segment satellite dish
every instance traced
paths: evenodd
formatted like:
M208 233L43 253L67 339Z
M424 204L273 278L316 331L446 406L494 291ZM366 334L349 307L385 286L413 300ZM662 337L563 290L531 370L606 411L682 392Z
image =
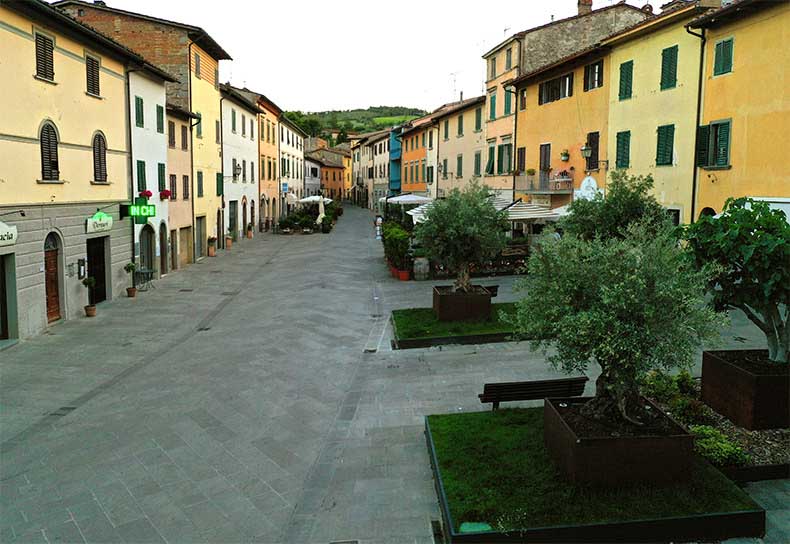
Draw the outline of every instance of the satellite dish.
M591 200L595 198L597 194L602 194L602 190L598 188L596 180L591 176L587 176L582 180L580 189L575 191L575 197L580 199Z

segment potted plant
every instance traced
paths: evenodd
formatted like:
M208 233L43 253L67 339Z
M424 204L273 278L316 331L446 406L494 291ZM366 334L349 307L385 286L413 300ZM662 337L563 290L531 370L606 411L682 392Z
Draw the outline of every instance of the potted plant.
M472 181L462 192L454 188L446 198L435 201L428 211L426 219L414 229L418 245L424 249L430 260L455 271L457 275L454 285L433 287L433 308L439 320L446 321L489 318L491 311L491 293L481 286L471 285L470 270L472 266L495 258L505 245L505 232L510 228L506 213L495 208L488 188Z
M135 284L135 279L134 274L137 268L136 264L133 262L128 262L124 267L124 271L131 276L132 280L132 286L126 288L128 298L135 298L137 291Z
M234 230L229 228L226 235L225 239L226 245L226 249L229 250L232 248L233 242L235 239L235 234Z
M315 225L315 219L310 216L306 214L301 216L298 220L298 224L302 229L302 234L311 234Z
M153 194L150 190L144 190L139 192L139 196L146 199L151 198Z
M254 227L252 223L251 222L247 224L246 231L246 236L249 240L253 238L253 231Z
M766 336L768 350L728 350L703 352L702 397L704 402L739 425L748 429L787 427L790 423L788 400L790 396L790 366L788 359L790 348L790 225L784 212L772 208L765 202L741 198L727 200L720 217L703 216L694 224L687 227L685 235L698 266L718 265L718 272L710 281L710 292L717 307L723 310L737 309L743 312Z
M548 453L565 477L573 482L606 485L676 481L688 477L692 465L693 436L640 394L639 385L648 371L655 369L669 370L690 367L695 351L703 342L714 339L725 320L706 303L706 283L710 278L710 271L695 269L668 222L658 229L647 221L629 225L615 237L596 237L588 240L568 232L561 238L546 235L529 259L527 276L519 282L519 290L529 294L518 302L513 324L519 336L530 339L534 348L555 350L547 359L554 367L568 374L586 371L592 363L600 368L593 397L547 399L545 403L544 439Z
M326 216L322 219L321 225L321 229L322 233L327 233L331 232L332 226L332 219Z
M171 191L167 189L166 189L159 191L160 199L160 200L164 201L168 200L171 196Z
M565 149L561 151L560 156L561 160L565 162L569 161L569 150L567 149Z
M87 317L96 317L96 307L93 302L94 298L94 290L96 283L95 277L88 276L83 279L82 283L88 290L89 304L84 307L84 310Z
M215 257L216 255L216 249L217 239L215 236L211 236L207 238L208 245L207 243L208 255L210 257Z

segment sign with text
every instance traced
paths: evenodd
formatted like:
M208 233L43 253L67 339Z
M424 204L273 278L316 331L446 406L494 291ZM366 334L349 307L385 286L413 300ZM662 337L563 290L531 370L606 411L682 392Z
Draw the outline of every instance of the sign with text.
M17 227L15 226L8 225L0 221L0 246L8 246L13 245L16 243L18 235Z
M113 217L101 211L97 211L94 215L87 219L86 224L86 233L89 234L111 231L113 224Z
M288 193L288 183L282 183L282 192L284 193Z
M139 197L135 198L134 204L120 204L120 218L123 219L126 217L132 217L135 224L147 224L148 218L156 216L156 206L152 204L148 204L148 200L146 198Z

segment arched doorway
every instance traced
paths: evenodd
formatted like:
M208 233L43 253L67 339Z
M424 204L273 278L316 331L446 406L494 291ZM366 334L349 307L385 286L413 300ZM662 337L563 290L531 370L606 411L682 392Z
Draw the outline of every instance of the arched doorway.
M141 270L150 271L154 270L154 262L155 236L154 229L149 225L145 225L141 231L140 236L140 266Z
M276 197L272 197L271 210L271 214L273 222L276 222L276 218L278 217L277 210L277 201Z
M160 275L167 274L168 270L168 234L166 225L162 222L160 225L159 239L160 255Z
M48 322L52 322L61 318L60 287L60 240L57 234L52 232L46 237L44 247L46 305Z
M242 213L242 223L241 227L242 233L242 237L245 235L248 223L247 204L247 200L245 196L241 201Z

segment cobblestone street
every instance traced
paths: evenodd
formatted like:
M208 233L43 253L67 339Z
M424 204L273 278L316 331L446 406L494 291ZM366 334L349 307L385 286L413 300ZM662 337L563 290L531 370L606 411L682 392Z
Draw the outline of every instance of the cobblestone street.
M2 462L0 469L0 540L4 542L288 542L433 543L431 521L439 517L423 433L423 416L433 413L483 409L476 398L484 383L556 376L540 355L517 343L424 350L391 351L386 317L393 307L428 306L430 283L399 283L389 277L368 211L349 206L331 235L259 236L156 282L156 289L98 306L98 318L73 320L52 327L49 333L0 352L0 391ZM769 511L767 542L788 541L790 492L787 480L750 485L750 491ZM724 343L738 346L761 345L760 332L737 315ZM512 278L484 279L500 285L499 301L513 300Z

